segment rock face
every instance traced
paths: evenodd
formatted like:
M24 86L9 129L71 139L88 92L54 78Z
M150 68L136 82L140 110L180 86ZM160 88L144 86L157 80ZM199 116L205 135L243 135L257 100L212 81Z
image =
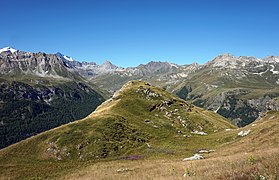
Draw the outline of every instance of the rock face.
M38 53L25 52L16 50L11 50L8 48L3 48L0 52L0 75L33 75L42 77L63 78L67 78L71 79L78 75L81 75L85 77L93 77L105 73L117 71L120 71L124 68L119 68L108 61L104 62L101 66L93 62L92 63L86 62L80 62L76 61L70 57L64 55L60 53L52 54L48 54L40 52Z
M4 52L0 53L0 71L1 75L14 75L12 76L21 75L33 75L41 77L65 78L72 78L74 75L68 71L65 67L63 60L58 56L50 54L40 53L33 53L18 51L12 53L10 52Z

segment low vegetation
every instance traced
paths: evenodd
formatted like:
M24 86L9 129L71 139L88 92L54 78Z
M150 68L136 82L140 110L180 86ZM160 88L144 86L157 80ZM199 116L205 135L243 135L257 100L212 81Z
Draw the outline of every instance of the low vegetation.
M279 157L277 145L279 138L278 124L279 114L275 112L270 112L261 120L244 128L238 129L226 119L216 113L196 107L180 99L161 89L144 82L133 81L128 83L110 99L97 108L97 110L84 119L59 127L10 146L0 151L0 173L2 179L55 179L59 178L64 179L164 179L181 179L185 178L202 179L226 179L230 177L234 179L259 179L263 177L274 179L278 178L278 163L268 163L271 159ZM194 161L181 161L185 158L202 151L211 153L203 153L205 159ZM239 136L238 132L250 130L245 136Z

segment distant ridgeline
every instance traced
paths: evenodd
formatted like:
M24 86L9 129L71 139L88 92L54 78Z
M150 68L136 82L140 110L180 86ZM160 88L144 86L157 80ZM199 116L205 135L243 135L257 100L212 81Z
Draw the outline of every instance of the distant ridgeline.
M54 54L24 52L8 47L0 50L0 68L1 88L0 111L1 115L0 124L2 141L3 147L32 135L71 121L84 117L94 110L104 100L122 87L127 81L140 79L161 87L199 107L214 111L229 119L238 126L244 126L254 121L263 112L270 110L279 110L279 57L272 56L262 59L244 56L236 57L229 54L221 55L203 65L195 63L188 65L178 65L168 62L151 62L147 64L129 68L121 68L107 61L100 65L93 62L80 62L60 53Z

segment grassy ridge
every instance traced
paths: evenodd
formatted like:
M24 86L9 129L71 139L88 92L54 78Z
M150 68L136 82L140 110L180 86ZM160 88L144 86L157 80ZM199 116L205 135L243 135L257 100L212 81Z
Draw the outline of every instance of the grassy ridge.
M194 153L197 149L206 148L215 148L231 139L231 137L222 138L218 137L218 132L224 131L227 128L236 128L222 117L212 112L195 107L161 89L142 82L133 81L125 85L113 98L102 105L93 113L84 119L56 128L13 145L0 151L1 173L2 177L20 178L52 178L67 174L75 168L83 168L97 162L126 159L151 159L172 158L188 156ZM207 133L205 136L193 134L194 131L201 131Z
M217 147L215 152L205 155L205 159L197 161L186 162L179 158L150 159L137 161L132 161L122 160L106 162L99 162L88 166L78 170L76 170L62 178L73 179L87 179L93 177L97 179L208 179L212 180L219 179L270 179L275 180L279 178L279 150L278 146L279 140L279 112L270 111L261 120L257 120L252 124L242 128L219 132L214 138L219 139L229 138L226 143ZM252 130L247 136L241 137L237 135L240 131L246 131L248 130Z
M97 179L179 179L185 178L190 179L260 179L264 178L276 180L279 176L278 152L279 134L279 113L274 111L265 114L263 118L243 128L236 128L218 114L195 107L175 97L161 89L151 86L143 82L131 82L126 85L111 99L104 103L93 113L86 118L54 129L13 145L0 151L0 173L2 179L58 179L89 179L93 177ZM206 159L197 161L183 162L183 158L191 156L199 149L212 149L216 152L204 155ZM238 132L251 130L248 135L243 137L239 136ZM192 134L194 130L206 132L208 135L200 135Z

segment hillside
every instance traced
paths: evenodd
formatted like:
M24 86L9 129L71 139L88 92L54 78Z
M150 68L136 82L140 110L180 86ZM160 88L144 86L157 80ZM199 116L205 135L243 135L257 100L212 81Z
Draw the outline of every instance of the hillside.
M182 161L182 158L170 158L146 160L134 161L115 161L102 163L97 163L70 173L65 177L68 179L89 179L93 177L97 179L207 179L211 180L222 179L231 179L236 180L243 179L251 180L258 179L262 180L266 179L277 180L279 177L279 150L278 146L279 140L279 113L271 110L260 119L255 121L254 123L243 128L217 133L219 138L232 137L230 141L215 149L215 152L203 154L204 159L195 161ZM237 135L244 131L249 133L245 136Z
M62 176L74 171L74 169L84 168L95 163L119 160L123 160L175 158L189 156L199 149L215 149L221 145L231 140L234 136L219 136L219 132L225 132L226 128L234 129L235 127L225 119L219 115L211 111L207 111L194 106L176 97L162 89L152 86L146 82L131 81L125 85L110 99L97 108L97 110L85 118L40 134L10 146L0 151L1 175L4 178L20 179L23 178L52 178Z

